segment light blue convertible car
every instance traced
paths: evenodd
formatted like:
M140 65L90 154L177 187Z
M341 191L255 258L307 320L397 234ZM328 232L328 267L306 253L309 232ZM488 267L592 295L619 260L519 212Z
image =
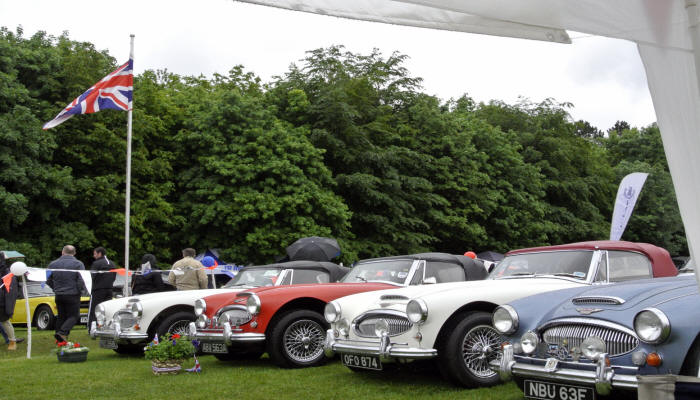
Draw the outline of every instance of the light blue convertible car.
M625 282L607 286L567 289L524 298L499 307L493 314L493 325L504 337L503 355L500 360L492 361L491 367L497 370L503 380L513 379L524 392L525 397L537 399L585 400L593 399L598 395L636 395L638 375L672 374L698 376L700 355L700 297L697 283L692 275Z

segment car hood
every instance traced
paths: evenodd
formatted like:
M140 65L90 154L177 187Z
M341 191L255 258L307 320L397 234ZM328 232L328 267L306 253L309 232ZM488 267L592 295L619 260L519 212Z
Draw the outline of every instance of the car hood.
M551 308L546 314L542 322L554 319L573 317L579 317L592 314L595 318L617 320L617 313L631 309L625 315L632 316L642 309L649 307L659 307L667 302L674 301L688 296L697 295L698 287L694 277L679 277L648 279L594 287L578 291L571 290L551 293L546 300ZM531 307L535 303L543 304L544 299L531 298L521 300L512 304L517 310L521 308L518 303L527 304Z
M165 304L194 304L195 300L202 297L219 293L233 293L245 290L240 287L235 289L206 289L178 291L171 291L143 294L120 298L111 300L101 303L105 307L105 312L109 315L126 306L129 301L133 299L138 299L145 311L151 305L155 307Z
M450 313L455 309L465 304L477 301L487 301L499 304L532 294L577 286L585 284L557 278L530 278L504 279L447 283L406 287L398 289L382 290L347 296L337 300L340 304L343 310L348 310L350 315L356 315L366 310L381 308L393 308L397 310L403 310L410 299L422 299L428 303L428 307L436 306L444 312Z

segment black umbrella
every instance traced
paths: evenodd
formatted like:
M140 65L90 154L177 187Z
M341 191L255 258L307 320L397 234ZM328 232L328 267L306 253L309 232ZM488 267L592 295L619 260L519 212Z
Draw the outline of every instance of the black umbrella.
M503 254L492 251L485 251L477 254L477 258L484 260L487 260L497 262L503 259L504 258Z
M299 239L287 247L286 251L290 260L303 260L328 261L342 254L338 243L335 239L323 237L314 236L312 237L306 237Z

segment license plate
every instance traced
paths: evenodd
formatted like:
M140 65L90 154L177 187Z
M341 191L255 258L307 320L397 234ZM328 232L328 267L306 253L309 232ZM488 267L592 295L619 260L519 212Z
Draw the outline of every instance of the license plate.
M342 362L345 366L352 367L375 370L382 370L382 366L381 362L377 356L363 356L348 354L343 354L341 358Z
M586 387L569 385L529 380L524 380L524 397L532 399L561 400L595 400L595 390L591 387Z
M85 325L88 321L88 316L80 316L80 322L81 324L85 323Z
M228 349L226 345L222 343L203 343L201 344L202 348L202 352L207 353L228 353Z
M99 344L100 348L111 349L117 349L117 345L114 339L112 338L100 337Z

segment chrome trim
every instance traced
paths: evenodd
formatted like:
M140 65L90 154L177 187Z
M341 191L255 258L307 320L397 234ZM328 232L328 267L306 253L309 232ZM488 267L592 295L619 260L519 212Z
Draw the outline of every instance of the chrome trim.
M492 325L496 331L503 335L509 335L513 333L518 330L519 324L519 318L516 310L511 306L506 304L504 305L498 306L492 315ZM504 332L500 332L497 328L494 320L495 314L498 309L502 309L506 311L510 315L512 322L512 326L508 331Z
M608 394L611 389L636 389L638 385L636 368L616 366L606 366L609 359L604 353L594 364L584 364L564 362L559 365L580 365L586 369L563 368L559 367L548 373L542 360L537 359L541 364L532 364L514 360L512 345L506 345L501 360L494 360L489 364L492 369L497 370L503 381L510 381L512 374L521 378L534 378L552 382L568 384L579 384L595 387L597 393L603 395ZM534 360L531 358L523 358L527 360ZM506 351L509 346L511 351ZM595 370L589 369L595 366Z
M564 339L567 339L569 348L580 347L583 341L590 336L598 336L605 342L606 346L605 352L613 356L618 356L630 353L639 347L639 339L634 331L621 325L607 321L590 318L564 318L550 321L538 328L537 331L540 335L545 343L561 345ZM549 331L548 335L545 334Z
M233 332L229 324L225 322L223 331L209 332L205 332L198 329L190 322L189 329L190 339L195 339L201 342L216 343L223 343L230 347L234 343L247 343L264 342L266 338L264 333L255 333Z
M395 295L391 294L393 295L384 295L380 296L380 301L388 301L386 300L401 301L408 300L410 299L406 296L400 295Z
M248 311L246 306L238 305L228 305L219 309L216 313L214 317L217 324L212 323L210 326L214 327L218 327L218 322L221 318L221 315L225 312L232 310L238 310L246 312L250 318L245 322L237 326L241 326L246 324L253 319L253 315Z
M148 334L139 332L126 332L122 331L120 325L117 323L114 324L114 329L105 328L101 329L97 328L93 331L91 331L90 336L94 339L101 337L111 338L116 341L121 340L143 340L148 339Z
M341 353L378 356L384 362L396 359L429 359L437 356L437 349L424 349L407 347L407 344L391 343L389 337L385 335L377 341L340 341L334 338L332 329L327 332L324 348L325 354L330 356L336 353Z
M617 296L609 296L603 295L601 296L584 296L576 297L572 299L572 303L575 305L601 304L612 305L619 305L623 304L627 301Z
M649 307L639 311L635 316L633 320L633 324L635 327L635 334L636 332L636 320L639 315L643 312L647 311L653 313L660 321L662 325L661 333L656 340L650 341L645 340L638 336L639 340L645 343L654 344L658 344L664 342L668 337L670 335L671 329L670 321L664 312L656 308Z
M388 309L381 309L379 310L371 310L363 313L356 317L350 324L350 328L357 336L365 338L373 338L377 336L372 333L366 334L359 330L358 323L360 323L364 320L373 317L381 319L384 316L389 316L398 319L404 320L408 326L404 330L395 323L393 325L397 327L398 331L388 336L397 336L409 331L413 325L405 313ZM392 324L389 325L391 329Z
M537 328L537 332L540 332L553 326L567 324L577 324L597 326L619 330L636 337L636 333L632 330L622 325L603 320L593 318L571 317L569 318L564 318L551 320Z

